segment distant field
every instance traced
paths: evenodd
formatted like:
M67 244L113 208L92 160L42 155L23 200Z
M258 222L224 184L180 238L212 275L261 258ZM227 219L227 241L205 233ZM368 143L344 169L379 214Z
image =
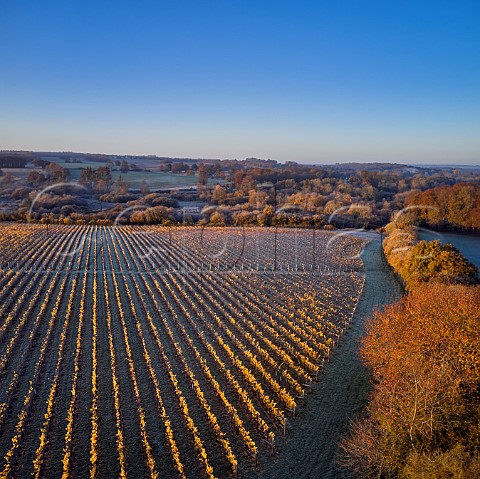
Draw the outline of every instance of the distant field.
M27 178L30 172L34 170L41 172L42 170L39 168L2 168L3 173L4 172L11 172L14 177L15 178L23 180Z
M173 174L169 172L149 171L130 171L127 173L122 173L119 171L112 171L112 177L114 181L121 175L123 179L127 181L130 189L139 189L144 178L152 190L179 187L196 186L198 181L198 177L181 174ZM58 162L59 165L69 169L73 181L78 180L82 169L88 167L97 168L105 165L97 162L67 163Z
M324 362L349 326L365 280L359 255L365 240L327 232L287 229L174 227L125 227L16 225L3 223L0 228L0 477L77 478L91 477L170 478L203 478L256 477L258 455L273 460L277 444L296 427L295 411L301 407ZM272 244L277 237L276 264Z
M79 170L88 167L97 168L102 166L106 166L106 163L99 162L83 161L80 163L66 163L62 161L55 161L58 165L68 169L71 170Z
M150 171L130 171L126 174L119 171L112 171L112 177L114 181L121 175L128 183L130 189L140 189L143 178L146 180L151 190L197 186L198 175L173 174L169 172ZM88 167L97 168L105 165L97 162L69 163L58 162L59 165L66 168L70 171L70 181L78 181L82 169ZM41 168L3 168L4 172L10 171L16 179L26 180L30 172L34 170L42 172ZM209 179L210 184L221 183L223 180L215 179Z

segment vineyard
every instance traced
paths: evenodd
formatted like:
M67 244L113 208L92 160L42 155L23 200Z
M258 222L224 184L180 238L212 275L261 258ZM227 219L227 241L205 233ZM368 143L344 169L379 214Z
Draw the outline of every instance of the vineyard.
M362 239L326 232L298 229L125 226L118 227L21 225L5 224L0 225L0 478L49 477L213 478L252 477L258 472L258 457L271 454L295 424L295 415L316 383L322 380L321 371L350 322L365 281L359 255L366 242Z

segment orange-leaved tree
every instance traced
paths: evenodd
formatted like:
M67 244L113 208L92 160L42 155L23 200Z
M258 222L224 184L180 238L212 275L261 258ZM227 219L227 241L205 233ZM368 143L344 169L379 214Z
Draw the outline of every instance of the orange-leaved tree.
M459 285L421 284L412 293L396 303L374 314L367 327L367 335L363 341L361 352L363 359L372 371L374 385L367 417L356 421L350 437L343 441L343 463L354 470L357 477L398 477L413 478L426 462L433 471L429 477L470 477L480 471L480 288ZM450 475L450 466L459 470L459 475Z

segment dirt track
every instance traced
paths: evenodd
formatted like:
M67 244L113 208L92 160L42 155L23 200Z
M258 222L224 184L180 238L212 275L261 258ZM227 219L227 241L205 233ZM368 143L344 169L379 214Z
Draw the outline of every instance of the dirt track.
M380 241L374 240L367 247L362 256L366 273L366 280L363 292L350 328L335 352L331 360L319 377L319 383L307 397L307 405L301 409L297 419L290 422L289 432L274 456L265 459L259 477L263 479L305 478L312 479L336 479L348 477L337 465L338 439L347 431L350 420L361 411L367 402L369 391L369 381L368 372L359 360L358 351L359 339L363 336L365 320L375 308L387 304L400 296L401 289L388 268L383 262L380 253Z

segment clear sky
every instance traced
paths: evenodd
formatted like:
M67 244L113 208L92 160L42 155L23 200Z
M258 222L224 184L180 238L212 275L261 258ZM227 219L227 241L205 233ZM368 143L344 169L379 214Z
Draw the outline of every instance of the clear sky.
M322 0L312 1L156 0L81 0L0 0L0 149L54 150L190 157L231 158L258 157L314 163L353 161L388 161L422 163L480 164L480 0Z

